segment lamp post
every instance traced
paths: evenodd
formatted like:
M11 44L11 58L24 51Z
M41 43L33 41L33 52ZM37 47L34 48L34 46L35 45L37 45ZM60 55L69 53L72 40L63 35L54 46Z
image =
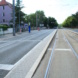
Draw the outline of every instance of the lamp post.
M15 36L15 0L13 0L13 36Z

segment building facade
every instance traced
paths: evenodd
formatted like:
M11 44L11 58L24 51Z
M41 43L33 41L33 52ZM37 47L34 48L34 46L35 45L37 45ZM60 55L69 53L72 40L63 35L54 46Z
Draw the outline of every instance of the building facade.
M1 0L0 3L0 24L5 24L9 25L13 23L11 22L12 20L12 4L8 3L6 0Z

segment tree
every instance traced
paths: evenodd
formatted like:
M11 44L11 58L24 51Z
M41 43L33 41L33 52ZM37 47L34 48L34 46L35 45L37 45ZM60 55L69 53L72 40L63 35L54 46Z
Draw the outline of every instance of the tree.
M50 27L51 28L58 25L57 20L56 22L55 18L50 17L48 18L46 17L43 11L36 11L36 12L29 15L26 15L25 18L25 22L28 23L30 22L31 23L31 27L36 27L36 23L38 28L39 25L40 27L40 24L44 24L44 25L46 28L49 23Z
M67 19L61 24L65 27L74 28L78 26L78 12L75 14L70 15L72 16L67 17Z
M57 27L58 24L56 20L54 19L56 18L50 17L48 19L49 22L49 26L50 28Z
M49 24L48 26L48 22L49 22L47 17L45 17L44 20L44 26L48 28Z
M25 15L21 10L23 7L21 3L23 2L20 0L16 0L16 4L15 11L16 20L16 24L17 24L23 20L21 19L25 20L23 18Z
M30 23L32 27L36 26L36 17L35 13L33 13L29 15L25 15L25 22L27 23L31 22Z
M43 11L36 11L35 15L36 13L36 19L38 26L41 24L45 23L44 22L45 15Z

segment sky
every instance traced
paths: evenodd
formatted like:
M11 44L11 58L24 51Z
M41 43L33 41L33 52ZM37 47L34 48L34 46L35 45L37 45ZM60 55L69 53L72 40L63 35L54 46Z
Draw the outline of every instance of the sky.
M63 21L69 16L76 13L78 10L78 0L22 0L22 3L24 7L22 10L24 13L29 14L34 13L38 10L40 10L44 11L45 15L45 16L50 17L48 16L54 17L57 21L59 23L65 22ZM12 0L5 0L7 1L12 3Z

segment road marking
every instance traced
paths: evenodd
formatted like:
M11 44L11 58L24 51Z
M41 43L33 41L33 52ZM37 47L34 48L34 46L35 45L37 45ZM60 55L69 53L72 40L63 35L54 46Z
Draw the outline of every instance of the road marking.
M14 66L14 65L2 64L0 64L0 69L3 70L11 70Z
M50 50L52 51L52 48L47 49Z
M71 49L54 49L57 51L71 51Z

